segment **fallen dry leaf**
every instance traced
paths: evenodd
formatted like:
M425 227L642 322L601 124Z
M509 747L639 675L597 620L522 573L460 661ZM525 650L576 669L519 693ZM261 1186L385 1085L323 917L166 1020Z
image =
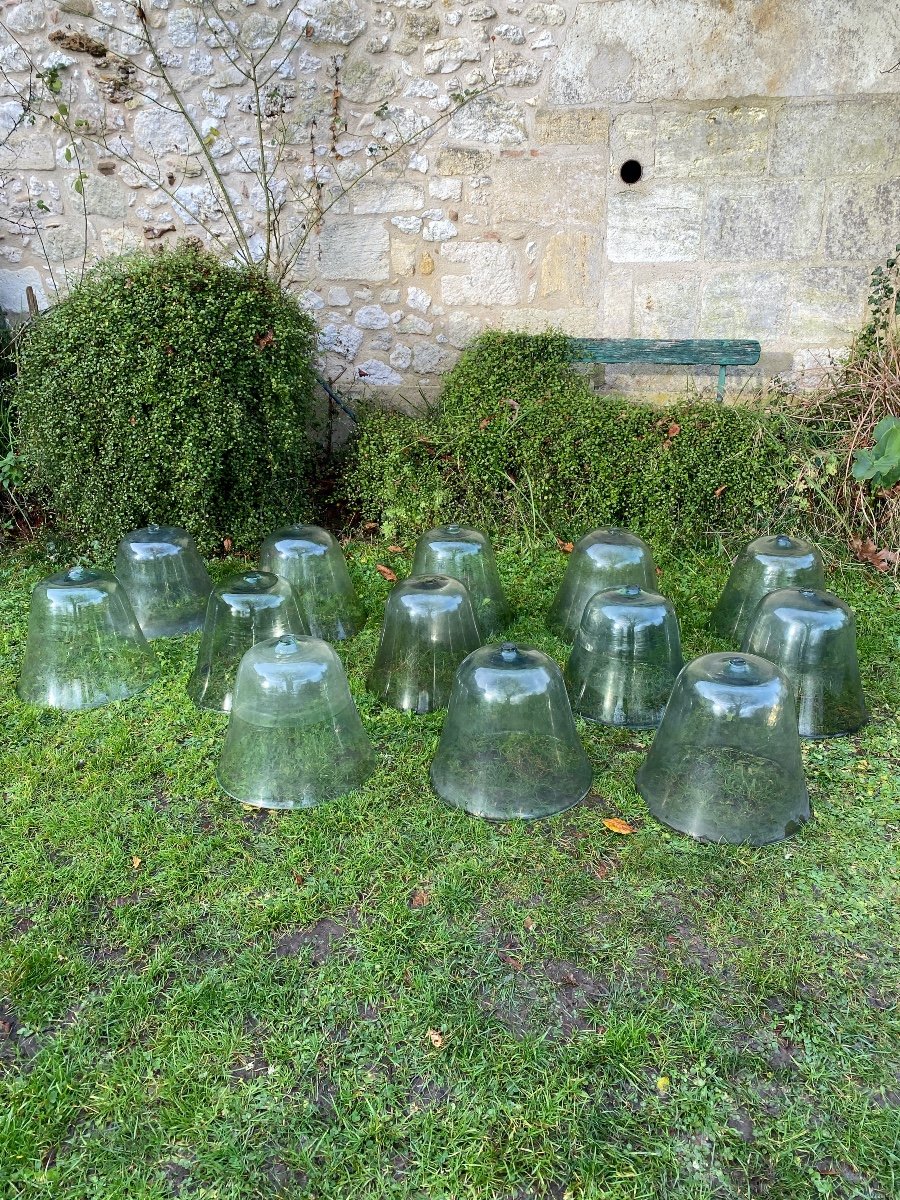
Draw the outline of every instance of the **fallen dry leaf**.
M293 871L291 871L292 877L295 883L298 887L302 886L305 882L305 876Z
M136 855L131 856L131 865L133 870L137 870L142 864L142 859Z
M411 894L409 902L411 908L416 909L427 906L430 902L430 893L423 888L418 888Z
M230 553L233 545L232 539L230 537L226 537L223 541L223 548L226 553Z
M523 926L525 930L529 932L533 931L535 927L535 923L534 919L530 917L526 917L523 922Z
M259 349L264 349L275 344L275 339L273 329L267 329L264 334L258 335L255 339L255 343Z
M631 834L637 831L628 822L621 818L615 817L610 818L604 818L602 822L604 826L614 832L624 835Z
M441 1049L445 1043L445 1037L439 1031L432 1029L428 1029L427 1035L432 1044L435 1049Z
M364 522L363 529L370 532L377 530L379 527L379 523L372 520Z
M900 552L884 549L878 549L873 540L869 538L865 539L855 536L850 538L849 544L852 552L858 561L869 563L876 570L883 573L888 571L900 563Z
M479 426L479 430L484 431L491 423L493 418L487 417L480 422Z
M376 564L376 569L383 578L389 582L396 582L398 578L395 572L388 567L382 564Z
M557 543L558 547L563 553L568 554L572 552L574 548L574 543L557 539Z
M522 970L524 965L521 959L505 951L499 951L498 956L501 960L514 971L518 972Z
M681 427L678 423L673 423L669 425L667 433L669 438L673 438L677 436L681 431Z
M612 869L612 864L605 860L600 860L589 865L589 869L596 878L601 880L607 877Z
M403 553L405 552L403 547L399 545L393 544L388 546L388 551L392 553Z
M718 487L713 493L716 498L721 497L728 485L724 484Z

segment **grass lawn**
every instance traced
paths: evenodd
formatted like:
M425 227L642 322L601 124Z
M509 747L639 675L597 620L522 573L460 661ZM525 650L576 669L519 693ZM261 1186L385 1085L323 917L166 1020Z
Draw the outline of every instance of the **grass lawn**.
M351 568L372 614L365 632L340 651L381 766L363 791L313 812L264 815L243 810L217 790L213 770L226 719L196 711L183 690L199 638L158 643L161 678L143 697L77 716L24 708L13 691L24 647L29 587L49 569L22 552L1 560L0 744L4 813L0 861L0 1197L13 1198L435 1197L522 1200L527 1198L890 1197L900 1192L900 1027L896 900L900 822L900 619L896 584L858 568L836 566L828 585L855 607L872 722L859 736L804 748L815 820L794 839L762 850L699 845L654 823L634 789L632 777L651 736L579 725L596 773L590 800L549 822L492 826L443 807L427 784L442 717L411 718L381 706L363 690L388 586L374 567L387 562L402 578L412 559L371 542L348 546ZM564 660L565 647L545 632L542 620L565 564L558 551L506 545L498 557L518 618L510 632ZM703 629L729 560L714 550L662 560L661 589L677 603L687 655L725 647ZM605 817L624 816L638 831L618 836L602 824Z

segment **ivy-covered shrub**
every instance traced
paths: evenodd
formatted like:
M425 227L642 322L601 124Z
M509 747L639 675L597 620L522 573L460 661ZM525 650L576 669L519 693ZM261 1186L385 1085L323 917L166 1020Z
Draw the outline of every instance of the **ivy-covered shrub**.
M64 300L34 321L20 344L16 396L20 449L28 488L47 505L61 530L81 549L104 553L129 529L152 522L184 525L208 552L230 539L235 548L249 547L278 522L307 513L312 447L308 432L313 394L314 323L295 301L259 273L229 266L191 241L174 249L103 260Z
M452 519L467 519L497 532L516 526L570 540L599 525L616 522L667 541L691 540L713 531L752 532L773 518L781 493L786 427L756 408L695 401L661 407L594 394L586 378L570 365L567 338L556 334L531 335L488 332L474 341L446 377L439 405L424 420L374 408L364 412L345 476L345 494L363 518L379 520L390 536Z

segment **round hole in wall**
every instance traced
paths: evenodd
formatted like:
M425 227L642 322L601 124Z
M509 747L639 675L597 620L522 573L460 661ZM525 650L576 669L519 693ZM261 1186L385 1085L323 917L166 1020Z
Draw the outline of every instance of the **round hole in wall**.
M629 159L624 162L620 169L620 177L624 183L631 185L637 183L641 178L643 173L643 169L640 162L634 159Z

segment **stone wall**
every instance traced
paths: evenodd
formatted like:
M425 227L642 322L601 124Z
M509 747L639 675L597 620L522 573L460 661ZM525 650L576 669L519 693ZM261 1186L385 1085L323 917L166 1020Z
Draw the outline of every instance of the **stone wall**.
M843 347L863 318L869 273L900 238L900 31L895 0L556 0L384 0L225 0L216 7L251 48L279 33L272 57L295 151L286 168L302 180L351 178L372 163L372 145L389 148L415 129L440 122L364 178L336 203L309 242L291 281L316 313L328 370L340 387L377 386L409 397L431 389L468 339L485 326L537 330L551 324L580 337L754 337L764 345L761 373L809 381L819 361ZM198 214L215 223L216 209L181 117L160 108L132 7L113 0L0 0L0 186L7 219L0 226L0 307L22 314L28 285L42 302L80 261L85 230L90 257L199 232ZM265 206L252 171L253 103L206 23L212 4L143 0L148 22L199 130L215 139L215 157L246 229L263 231ZM72 112L82 113L147 170L81 145L79 172L64 132L20 121L29 57L43 69L58 65ZM615 387L661 392L684 385L684 371L668 378L626 369L606 376ZM341 123L330 144L308 153L311 122L318 138L336 110ZM111 54L78 52L59 32L86 34ZM176 182L174 200L147 182L155 169ZM640 181L625 184L619 170L630 159L640 164ZM453 96L488 88L460 108Z

